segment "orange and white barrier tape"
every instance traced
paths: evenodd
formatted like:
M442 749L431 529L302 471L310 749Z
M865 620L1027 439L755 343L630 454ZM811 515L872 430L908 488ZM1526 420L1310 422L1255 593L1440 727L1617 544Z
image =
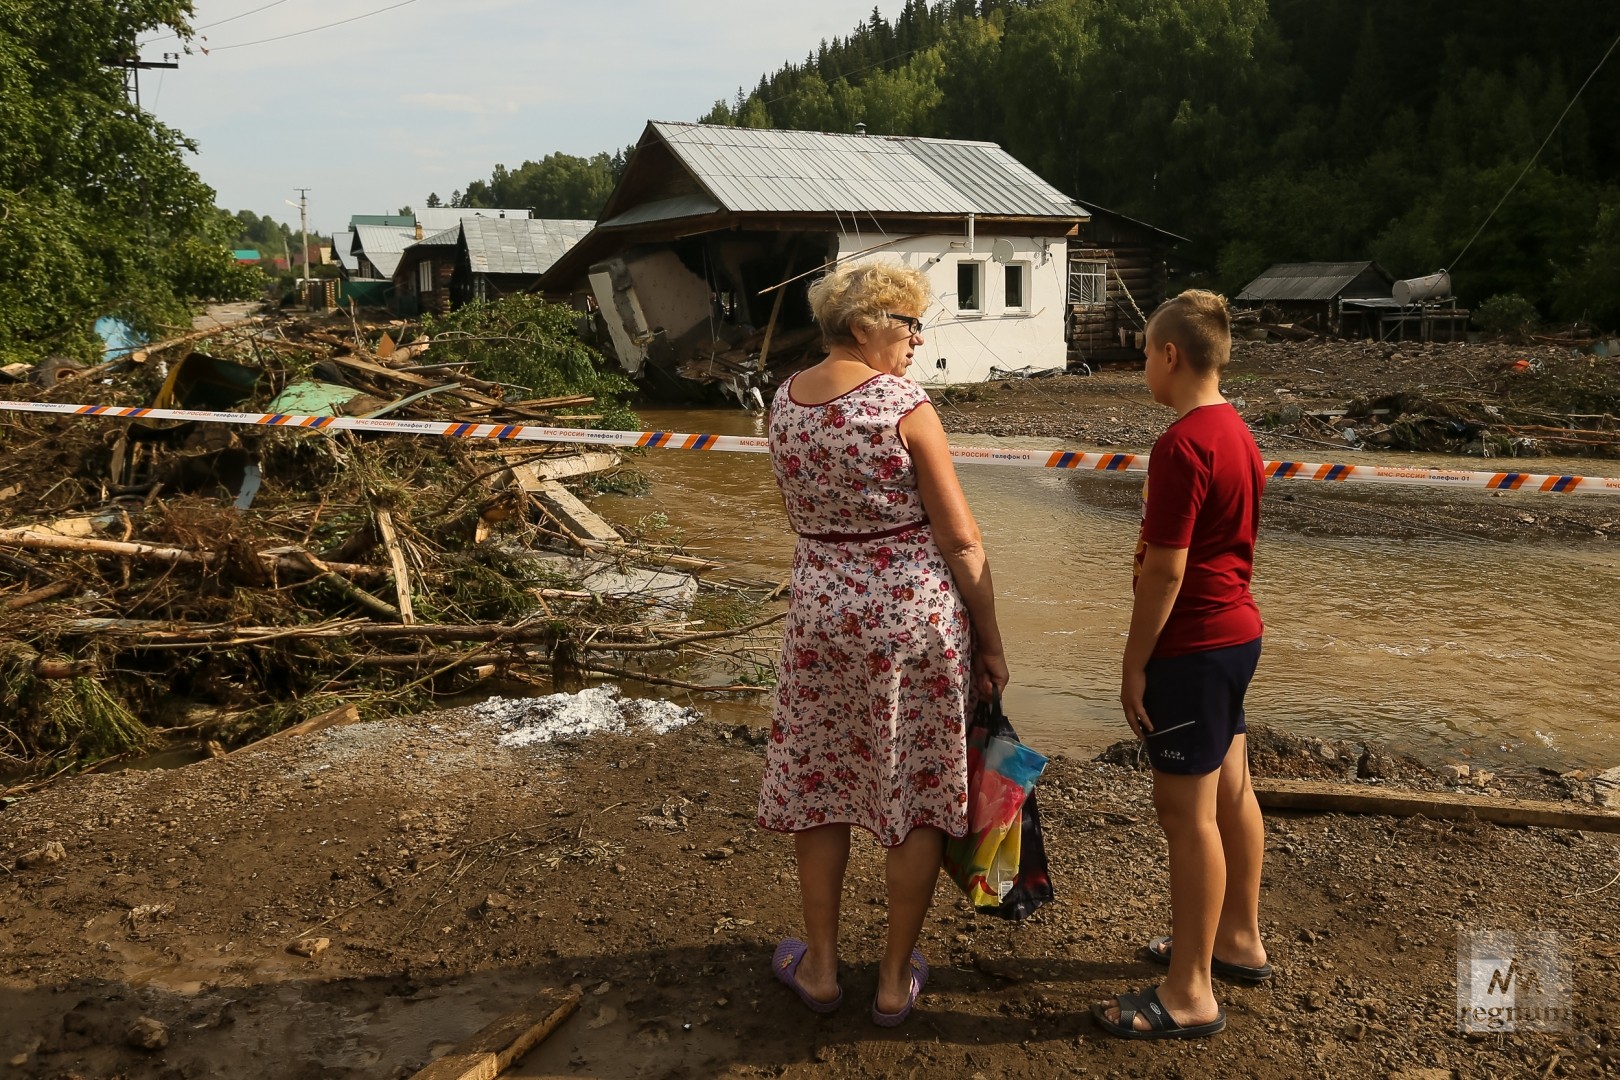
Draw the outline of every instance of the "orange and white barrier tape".
M157 419L301 429L324 432L342 430L501 441L525 441L605 446L757 453L768 453L768 440L760 437L642 431L632 432L519 425L284 414L260 414L39 402L0 401L0 411L129 419ZM1267 460L1264 468L1269 479L1438 486L1505 491L1533 491L1542 493L1620 495L1620 477L1468 470L1421 466L1361 465ZM1133 474L1146 474L1149 456L1143 454L963 447L952 447L952 458L960 464L992 464Z

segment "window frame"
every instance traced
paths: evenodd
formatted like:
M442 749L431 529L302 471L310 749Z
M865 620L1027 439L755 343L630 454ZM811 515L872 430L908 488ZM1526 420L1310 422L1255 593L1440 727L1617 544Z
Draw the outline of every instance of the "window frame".
M984 268L986 260L978 258L961 258L957 263L956 298L956 310L959 315L974 317L983 316L987 311ZM962 285L964 269L970 269L974 276L975 286L973 292L975 305L969 308L963 305Z
M1107 306L1107 279L1108 265L1105 260L1072 260L1069 266L1068 301L1071 306L1076 306L1093 308ZM1095 299L1085 299L1076 286L1078 281L1087 279L1094 281Z
M431 259L424 259L417 265L417 287L419 293L430 293L434 291L434 280L433 263Z
M1032 262L1025 260L1013 260L1003 264L1003 306L1006 311L1014 313L1028 313L1031 309ZM1017 274L1021 301L1015 305L1008 296L1007 286L1015 273Z

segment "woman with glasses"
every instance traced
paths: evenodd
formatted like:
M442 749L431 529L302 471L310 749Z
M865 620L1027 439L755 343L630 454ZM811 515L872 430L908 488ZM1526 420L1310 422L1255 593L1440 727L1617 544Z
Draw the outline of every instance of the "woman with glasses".
M837 927L852 825L869 831L887 850L888 934L870 1014L878 1025L896 1026L908 1017L928 977L928 965L915 947L933 894L945 836L967 832L965 724L977 700L1003 688L1008 678L983 543L956 476L941 421L923 389L905 376L922 336L929 291L924 274L898 265L870 264L835 269L812 285L808 296L827 349L827 358L787 380L775 395L769 422L770 453L790 525L799 536L758 820L763 828L794 833L806 933L777 947L773 972L814 1012L829 1012L841 1005Z

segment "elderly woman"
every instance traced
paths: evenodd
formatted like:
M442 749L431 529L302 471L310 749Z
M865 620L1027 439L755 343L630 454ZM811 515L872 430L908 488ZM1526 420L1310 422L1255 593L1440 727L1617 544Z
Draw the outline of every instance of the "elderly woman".
M940 870L944 839L967 831L966 721L977 700L1005 686L1008 676L982 540L957 479L940 419L923 389L905 376L915 350L923 343L922 316L930 298L926 277L910 268L870 264L833 270L810 287L809 298L829 355L791 378L776 393L768 424L772 463L798 543L758 819L763 828L794 833L805 935L780 943L773 971L814 1012L830 1012L843 1002L837 969L840 902L853 825L869 831L887 850L888 930L871 1016L878 1025L896 1026L909 1015L928 977L928 965L915 949Z

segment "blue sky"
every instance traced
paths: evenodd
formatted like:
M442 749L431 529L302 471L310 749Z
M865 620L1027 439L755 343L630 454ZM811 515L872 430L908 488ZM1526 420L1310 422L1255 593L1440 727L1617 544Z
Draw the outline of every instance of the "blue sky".
M647 119L696 120L714 103L788 60L800 60L824 38L847 35L874 8L873 0L601 0L592 3L522 0L196 0L194 22L202 35L175 70L143 72L142 105L200 145L193 165L228 210L248 209L297 225L297 212L283 203L309 187L311 229L330 234L355 213L389 213L404 205L421 206L430 190L444 198L503 163L511 167L555 151L585 155L633 143ZM262 44L246 44L366 14L393 4L399 7L354 22ZM147 60L178 47L176 40L149 38L141 48ZM891 19L899 4L894 0L876 5Z

